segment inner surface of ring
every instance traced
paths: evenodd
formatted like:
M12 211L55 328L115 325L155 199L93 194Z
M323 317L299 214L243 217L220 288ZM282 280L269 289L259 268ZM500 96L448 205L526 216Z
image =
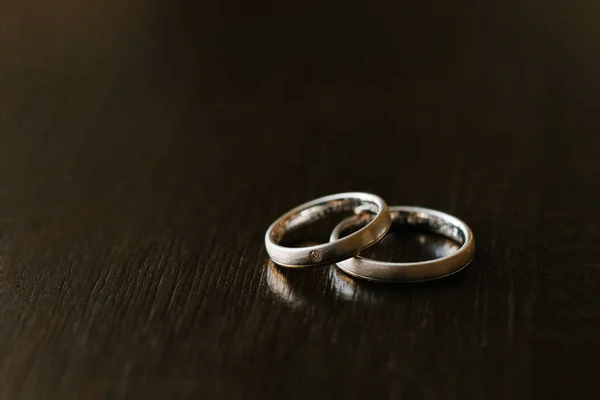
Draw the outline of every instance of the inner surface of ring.
M445 219L429 213L418 211L409 211L401 210L401 211L390 209L392 220L392 227L401 226L407 226L416 229L441 235L462 245L465 243L466 239L464 232L457 226L449 222ZM354 219L346 221L340 232L340 238L350 228L356 228L365 224L365 220Z
M376 214L379 210L377 203L356 198L345 198L347 199L331 200L325 201L288 216L280 221L273 229L271 233L271 240L275 243L280 243L284 236L295 230L322 219L334 213L352 212L367 216ZM357 218L358 221L364 221L364 218Z

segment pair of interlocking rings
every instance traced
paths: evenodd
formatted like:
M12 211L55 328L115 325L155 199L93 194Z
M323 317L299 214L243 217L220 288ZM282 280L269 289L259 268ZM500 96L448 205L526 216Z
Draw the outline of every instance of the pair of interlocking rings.
M463 269L472 261L474 252L474 239L470 228L462 221L443 212L419 207L405 206L388 207L385 201L377 195L358 192L331 195L319 198L301 205L284 214L271 225L265 234L265 243L268 254L276 264L286 267L298 268L335 264L343 271L353 276L373 281L402 282L415 282L441 278L455 273ZM411 226L444 236L459 243L461 247L455 252L438 259L407 263L385 262L362 257L360 253L380 241L387 233L393 223ZM355 215L339 223L331 234L329 243L306 247L286 247L279 244L287 233L321 219L330 214L338 212L353 212ZM363 227L346 236L342 235L351 228Z

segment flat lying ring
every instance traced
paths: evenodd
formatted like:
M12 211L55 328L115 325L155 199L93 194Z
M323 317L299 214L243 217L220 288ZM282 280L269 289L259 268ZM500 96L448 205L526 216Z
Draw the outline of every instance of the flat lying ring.
M389 207L393 224L404 224L442 235L461 244L461 246L456 252L441 258L419 262L401 263L377 261L358 256L336 263L342 271L356 277L373 281L400 282L417 282L442 278L455 273L466 267L472 260L475 248L473 235L469 227L462 221L448 214L438 211L425 208L406 206ZM352 226L356 226L362 223L354 217L350 217L336 226L331 235L330 241L337 241L343 232Z
M265 235L265 244L268 254L276 264L287 267L304 267L324 265L329 265L356 255L366 248L371 246L383 238L391 226L391 217L387 205L383 199L378 196L366 193L353 192L332 195L319 198L301 205L285 213L270 226ZM350 212L357 214L368 212L375 215L365 227L341 239L314 246L296 248L286 247L279 245L285 234L290 231L320 219L334 212Z

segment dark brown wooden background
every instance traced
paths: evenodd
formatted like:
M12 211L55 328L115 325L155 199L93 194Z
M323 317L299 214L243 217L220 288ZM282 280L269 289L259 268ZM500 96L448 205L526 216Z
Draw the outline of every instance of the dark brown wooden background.
M332 398L449 399L572 398L596 387L600 350L600 8L596 3L535 0L499 2L389 1L351 2L177 1L3 1L0 5L0 143L1 147L0 316L0 399L200 398ZM281 212L317 196L350 190L375 191L393 204L421 205L452 213L471 225L477 241L476 261L458 276L434 283L414 285L379 285L355 281L330 268L288 272L270 267L263 243L264 230Z

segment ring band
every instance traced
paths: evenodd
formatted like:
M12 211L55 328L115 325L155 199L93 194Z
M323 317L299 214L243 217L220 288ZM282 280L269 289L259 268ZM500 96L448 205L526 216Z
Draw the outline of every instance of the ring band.
M386 262L373 260L358 256L338 262L337 266L343 271L356 277L374 281L403 282L413 282L431 280L444 277L460 271L472 261L474 250L474 239L470 228L462 221L448 214L438 211L424 208L407 206L389 207L393 223L419 227L431 232L440 234L461 244L460 248L455 252L442 258L418 262L404 263ZM336 226L331 235L330 241L337 241L345 230L360 223L355 217L350 217Z
M319 198L301 205L284 214L271 225L265 234L265 244L268 254L276 264L287 267L302 267L328 265L349 258L358 254L364 249L373 245L383 238L391 226L391 217L387 205L383 199L376 195L358 192L351 192L332 195ZM365 227L339 240L333 240L328 243L308 247L292 248L279 245L285 234L294 229L307 225L328 215L335 212L346 212L351 211L357 214L367 211L375 215Z

